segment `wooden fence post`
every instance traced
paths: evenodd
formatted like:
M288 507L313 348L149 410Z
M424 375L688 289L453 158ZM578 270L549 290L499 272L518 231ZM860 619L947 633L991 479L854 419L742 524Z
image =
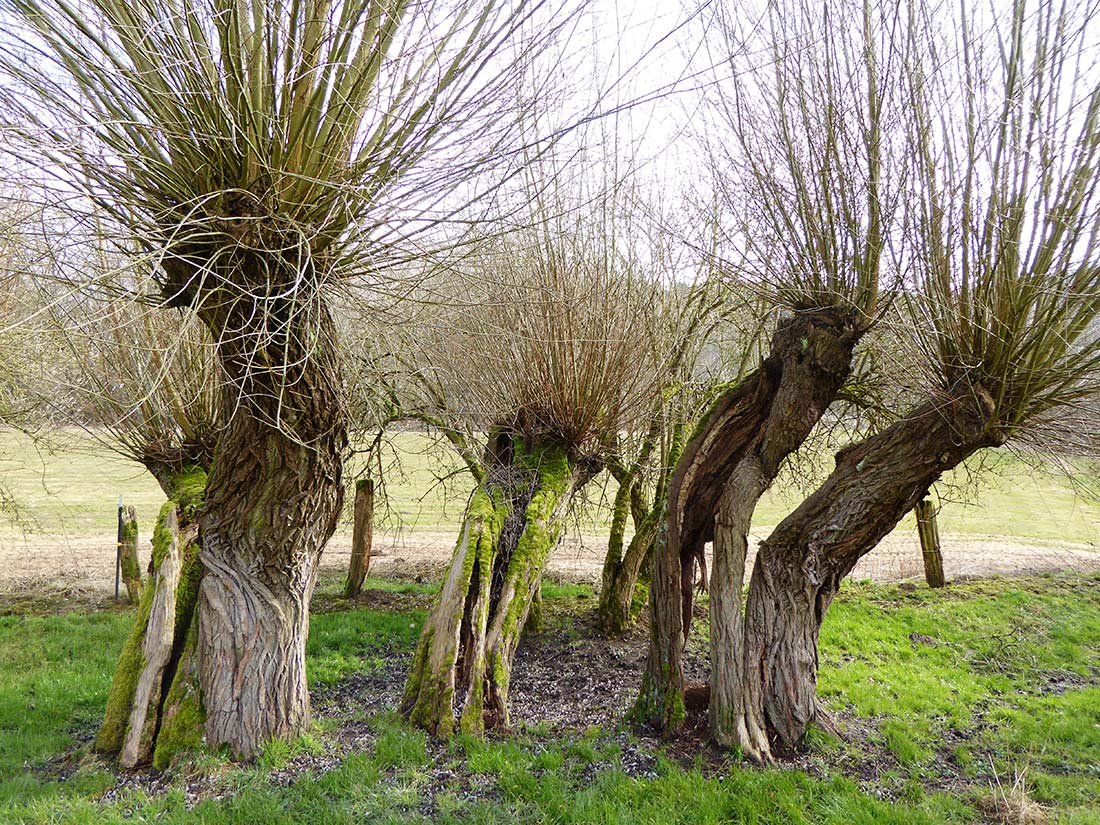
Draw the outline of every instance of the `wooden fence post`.
M141 598L143 586L141 571L138 555L138 525L135 506L130 505L125 508L125 514L121 516L119 535L119 566L122 579L126 587L130 604L138 604Z
M945 583L942 557L935 510L930 500L924 499L916 505L915 510L919 537L922 551L926 581L930 587L935 588L943 587Z
M352 553L344 593L344 598L353 598L359 595L370 564L373 527L373 514L374 482L370 479L359 479L356 484L352 548Z

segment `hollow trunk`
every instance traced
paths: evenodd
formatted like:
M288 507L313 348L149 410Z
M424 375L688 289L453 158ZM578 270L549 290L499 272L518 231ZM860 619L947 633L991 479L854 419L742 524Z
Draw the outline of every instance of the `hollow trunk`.
M131 505L126 507L122 515L119 534L119 552L121 576L127 590L129 602L136 605L140 603L142 594L143 586L138 547L138 541L139 531L135 507Z
M926 495L929 487L943 472L956 466L980 448L999 445L1003 439L993 424L994 401L981 386L960 388L917 409L885 430L837 454L836 467L824 483L778 526L760 548L750 586L745 621L745 667L746 713L757 728L770 730L775 744L789 749L800 743L808 725L820 715L816 695L819 628L844 576Z
M771 343L770 353L759 370L725 392L705 415L681 455L669 486L666 559L655 559L651 604L655 608L649 656L652 661L643 678L643 706L661 696L665 702L682 693L682 648L689 634L696 566L703 568L704 543L714 540L714 568L711 574L711 725L716 738L724 744L755 748L762 736L744 724L741 698L742 604L741 591L750 522L756 503L775 477L785 457L800 446L838 392L850 370L852 351L863 330L856 314L831 308L799 312L780 322ZM650 707L634 717L666 731L665 721L683 716L677 708L657 710ZM667 608L674 596L663 591L676 582L681 615L676 621ZM649 684L653 677L662 680L660 685Z
M560 536L564 513L578 480L575 468L562 448L550 443L533 443L499 431L491 438L482 481L471 496L452 562L436 604L423 629L405 689L400 711L411 721L436 735L447 736L454 731L457 711L463 731L479 734L487 729L509 725L507 699L513 657L536 594L547 557Z
M940 588L946 586L935 509L931 501L924 499L916 504L914 511L916 516L919 538L922 551L924 572L928 585L932 588Z
M195 517L206 481L206 473L199 467L188 467L180 471L154 472L171 501L166 503L155 526L150 578L115 672L102 725L94 743L98 751L118 754L121 768L130 768L151 762L163 768L177 752L198 746L202 739L203 716L201 696L189 688L188 674L194 670L193 631L199 582L202 576Z
M354 508L352 551L348 574L343 594L345 598L353 598L359 595L370 565L373 528L373 510L374 484L371 479L360 479L356 484L356 494Z

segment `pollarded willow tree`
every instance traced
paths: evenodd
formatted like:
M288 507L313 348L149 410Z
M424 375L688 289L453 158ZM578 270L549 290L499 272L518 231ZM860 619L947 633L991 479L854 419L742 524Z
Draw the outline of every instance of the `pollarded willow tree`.
M908 19L910 112L907 143L917 169L917 186L907 215L913 278L904 297L905 322L899 330L922 369L925 398L893 425L838 452L834 471L761 545L748 596L744 642L745 712L783 747L796 745L820 712L816 695L817 644L820 625L841 582L944 473L980 450L1022 440L1050 447L1064 417L1074 423L1100 391L1098 229L1100 225L1100 77L1097 73L1096 3L1069 5L1015 0L1006 21L1003 7L980 4L950 10L913 3Z
M0 5L11 35L0 49L5 124L22 136L67 197L52 196L74 210L93 211L135 268L156 282L155 304L189 309L208 331L223 381L225 420L197 522L204 574L199 594L196 659L201 698L193 723L211 746L227 745L238 757L252 756L264 740L298 734L310 721L304 650L318 557L334 528L342 501L342 460L347 441L340 365L329 307L329 290L356 277L373 276L395 244L452 213L457 182L468 199L483 191L486 164L507 156L508 122L498 111L517 87L518 64L534 45L520 42L527 28L543 43L565 23L535 2L366 0L93 2L76 6L60 0L4 0Z
M884 258L890 258L890 221L908 177L905 155L897 151L902 46L892 22L895 7L831 0L823 6L796 1L767 4L758 19L741 24L743 10L716 5L708 40L724 73L713 85L714 120L705 136L718 198L730 223L720 255L732 289L759 291L781 311L759 367L716 399L686 443L668 488L668 515L651 587L651 643L640 695L632 718L662 732L676 730L684 719L682 654L691 616L694 560L702 557L705 542L714 541L714 562L709 576L711 652L710 719L712 734L725 745L767 746L763 729L746 727L739 689L741 678L742 593L749 527L757 502L775 478L786 458L800 447L850 376L855 347L876 319Z
M666 384L668 358L659 329L677 310L675 297L634 243L638 238L623 227L621 193L614 189L588 205L539 207L533 227L488 244L470 278L459 285L454 308L436 317L432 345L424 360L440 400L489 436L475 473L479 481L469 501L451 565L419 641L400 708L411 721L438 735L450 735L457 725L473 734L508 725L508 692L514 654L535 599L547 558L559 539L573 494L597 473L622 430L639 428Z

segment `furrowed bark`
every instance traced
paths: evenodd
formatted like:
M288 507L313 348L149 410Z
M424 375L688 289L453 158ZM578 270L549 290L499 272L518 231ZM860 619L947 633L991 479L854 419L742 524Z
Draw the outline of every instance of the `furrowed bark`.
M745 624L745 671L747 712L755 725L771 732L775 742L788 749L799 745L809 724L819 716L816 688L818 630L843 578L926 494L931 483L981 448L1003 444L1003 436L995 425L993 398L984 388L961 386L943 398L921 406L889 428L838 453L835 468L826 481L777 527L770 537L761 544L750 586Z
M204 735L209 747L228 746L237 759L251 758L269 739L294 737L305 731L311 720L305 665L310 603L322 548L335 530L343 499L342 471L347 429L334 324L321 295L309 285L314 273L291 264L280 274L281 261L264 260L248 273L268 296L262 301L250 294L209 299L197 312L213 335L227 395L223 408L230 411L219 439L199 520L204 574L199 591L196 649L199 683L205 711ZM276 275L288 278L286 283L271 282Z
M521 438L497 433L492 440L484 476L471 498L451 566L437 602L424 627L406 685L400 711L412 722L436 735L447 736L454 732L456 711L460 709L460 724L463 731L479 734L490 728L508 726L507 694L514 654L536 595L547 556L560 536L564 512L577 481L577 473L564 451L552 444L529 444Z
M774 389L761 426L740 449L738 457L724 485L715 515L714 554L710 582L710 625L711 681L709 720L712 735L720 745L740 748L744 754L762 763L770 757L765 731L745 715L742 691L744 645L742 592L751 519L759 499L776 478L783 461L801 446L842 387L849 374L853 350L863 331L857 315L834 310L803 314L781 325L772 340L768 371L775 376Z
M743 727L740 708L741 592L749 526L756 502L774 478L784 458L802 443L847 378L853 349L863 330L855 313L829 308L803 311L781 321L772 340L771 351L759 370L725 392L705 415L680 456L668 490L667 545L655 560L651 595L652 616L649 658L635 720L670 733L682 718L682 649L690 630L695 567L702 564L705 542L715 540L715 566L711 579L712 672L711 723L718 741L759 750L761 735L739 736ZM675 601L679 606L679 618L674 617L669 607ZM666 707L654 707L653 702L675 703ZM675 585L677 594L666 591Z

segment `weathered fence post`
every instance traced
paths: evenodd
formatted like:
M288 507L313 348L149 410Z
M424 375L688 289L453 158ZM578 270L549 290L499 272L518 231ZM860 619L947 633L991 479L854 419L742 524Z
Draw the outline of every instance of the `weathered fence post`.
M143 586L141 571L138 554L138 525L135 506L126 506L124 516L120 509L121 521L119 535L119 565L121 576L127 590L129 600L131 604L138 604L141 598Z
M117 511L116 563L115 571L114 602L119 602L121 562L124 522L124 517L123 496L120 494L118 498Z
M930 500L924 499L917 504L915 508L918 531L923 557L925 575L928 585L933 588L943 587L945 583L942 557L935 510Z
M359 595L370 565L373 525L374 482L370 479L361 479L356 482L352 551L348 575L344 590L344 598L353 598Z

